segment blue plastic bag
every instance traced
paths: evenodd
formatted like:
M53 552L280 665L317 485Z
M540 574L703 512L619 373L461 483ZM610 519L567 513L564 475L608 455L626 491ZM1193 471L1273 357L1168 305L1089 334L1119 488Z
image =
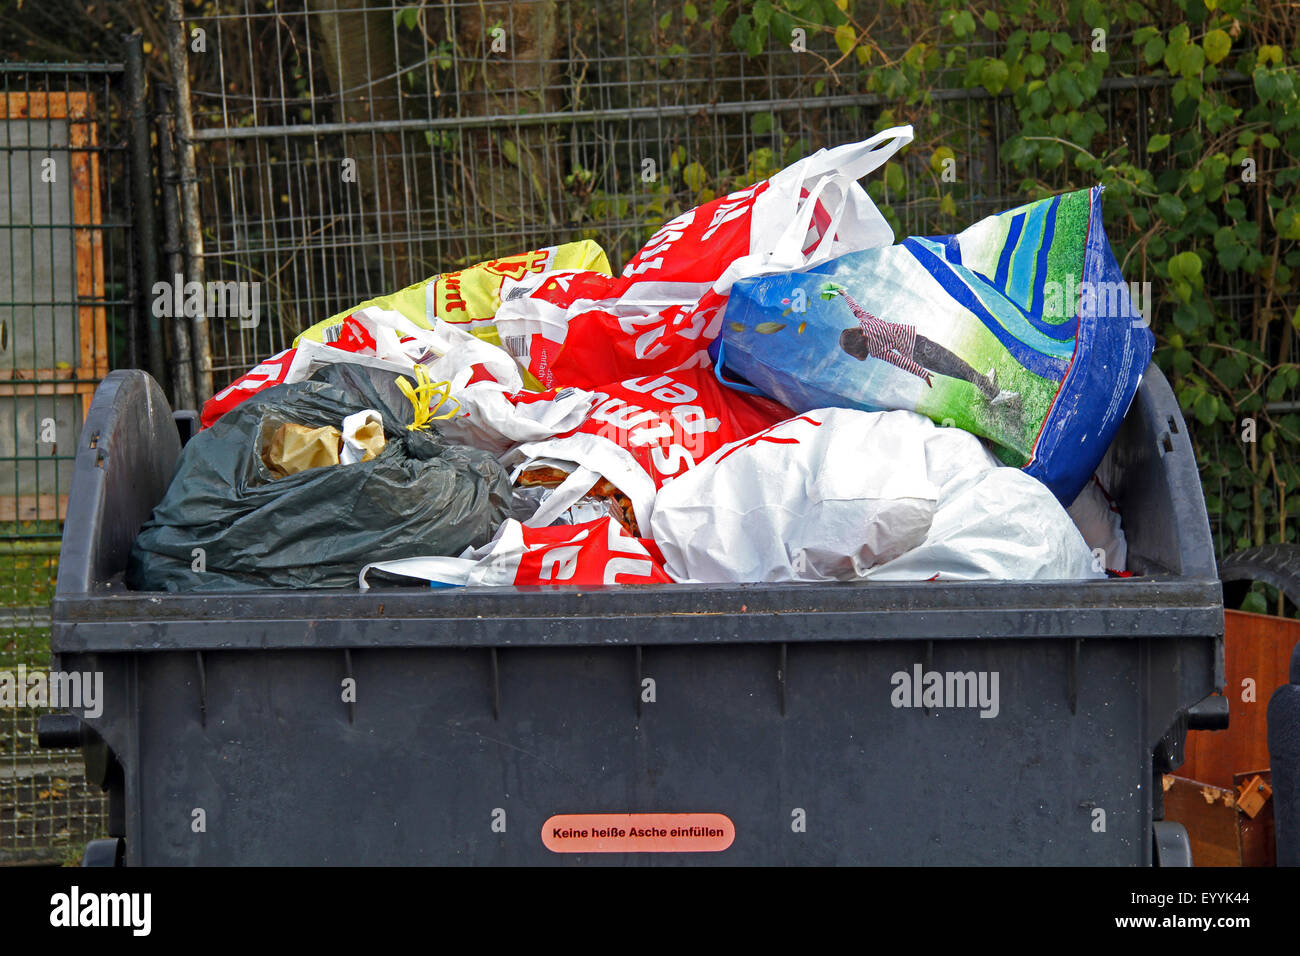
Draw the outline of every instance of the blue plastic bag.
M910 409L989 439L999 459L1042 480L1065 505L1072 501L1096 469L1128 409L1155 345L1148 321L1134 305L1135 289L1125 282L1102 229L1099 187L1046 199L984 219L956 235L906 239L900 244L846 255L807 271L742 280L732 287L720 336L711 350L722 374L740 375L757 390L800 412L825 406L869 410Z

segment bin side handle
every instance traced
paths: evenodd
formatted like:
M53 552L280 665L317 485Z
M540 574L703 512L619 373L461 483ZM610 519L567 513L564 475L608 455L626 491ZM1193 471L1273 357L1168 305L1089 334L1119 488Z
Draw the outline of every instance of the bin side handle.
M1130 565L1145 574L1160 568L1188 578L1217 579L1214 550L1200 477L1188 432L1174 393L1160 369L1152 363L1145 371L1141 385L1113 447L1122 473L1121 486L1117 489L1122 518L1129 543Z

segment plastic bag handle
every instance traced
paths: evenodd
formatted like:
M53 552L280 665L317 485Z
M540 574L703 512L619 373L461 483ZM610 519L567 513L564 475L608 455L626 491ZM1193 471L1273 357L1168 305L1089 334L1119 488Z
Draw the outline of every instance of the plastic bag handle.
M724 353L725 347L722 338L717 338L718 352L714 367L715 376L718 382L728 388L745 393L760 396L764 396L763 392L751 385L735 381L728 381L723 374L725 359Z
M849 204L847 190L845 190L831 217L829 225L811 255L811 260L819 262L829 258L841 223L846 210Z
M890 159L898 150L912 141L914 134L911 124L883 130L861 143L848 144L830 149L817 158L819 166L825 164L827 172L837 172L847 178L856 181L877 169Z
M803 261L803 240L811 227L817 204L827 185L835 181L835 176L823 176L802 202L791 220L773 245L771 255L780 263L790 262L796 259ZM840 204L831 217L835 227L842 217L844 208L847 204L847 193L845 193Z

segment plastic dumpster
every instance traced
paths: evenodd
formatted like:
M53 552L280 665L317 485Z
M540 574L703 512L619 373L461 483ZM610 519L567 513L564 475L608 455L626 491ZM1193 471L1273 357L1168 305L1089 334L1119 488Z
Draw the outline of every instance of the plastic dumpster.
M1221 725L1223 607L1197 469L1177 405L1162 374L1151 367L1117 440L1118 488L1136 578L1072 583L939 583L520 589L393 589L188 595L126 591L120 579L132 537L162 495L181 447L172 412L156 383L141 371L114 371L97 390L78 448L53 611L55 668L104 674L102 713L47 722L46 743L85 748L89 775L109 790L112 842L91 847L87 861L125 860L129 864L1144 864L1190 861L1181 827L1162 823L1160 773L1179 766L1186 729ZM930 700L902 686L937 673L942 694Z

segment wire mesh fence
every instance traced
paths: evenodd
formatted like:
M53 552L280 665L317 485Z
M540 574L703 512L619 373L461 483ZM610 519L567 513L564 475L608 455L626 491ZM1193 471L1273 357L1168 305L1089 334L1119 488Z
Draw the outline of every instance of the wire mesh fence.
M710 197L759 180L813 150L868 135L885 99L828 85L825 65L840 55L824 36L808 37L807 53L776 49L755 62L711 31L685 45L667 43L666 4L630 3L599 9L540 1L506 4L309 3L291 11L250 2L227 3L187 20L205 230L205 275L263 283L269 321L252 331L225 324L213 329L213 359L218 387L291 339L298 330L361 299L479 261L581 238L597 239L618 265L664 221ZM996 158L998 131L1009 121L1008 105L974 92L950 99L944 109L952 134L985 145L976 174L958 187L960 214L977 217L1003 207L1013 190ZM898 207L900 227L919 231L934 224L925 203Z
M103 66L0 66L0 362L0 669L11 681L0 715L0 862L64 861L105 827L103 795L86 788L79 754L42 751L36 747L35 719L48 710L26 676L49 668L50 601L57 572L60 534L80 426L97 381L112 367L130 361L125 334L127 309L134 308L130 286L129 227L122 187L125 181L124 144L117 113L115 85L121 70Z

